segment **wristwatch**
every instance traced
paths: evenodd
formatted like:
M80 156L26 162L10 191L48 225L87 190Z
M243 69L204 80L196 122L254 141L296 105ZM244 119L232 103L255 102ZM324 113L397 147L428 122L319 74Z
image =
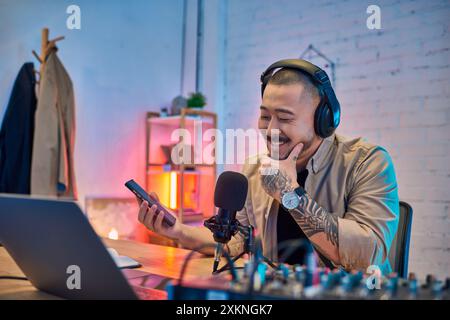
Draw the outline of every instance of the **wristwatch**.
M302 197L305 195L306 191L301 187L297 187L299 188L294 189L294 191L288 192L282 195L282 199L281 200L283 207L287 209L287 210L291 210L297 208L300 204L301 201L302 203Z

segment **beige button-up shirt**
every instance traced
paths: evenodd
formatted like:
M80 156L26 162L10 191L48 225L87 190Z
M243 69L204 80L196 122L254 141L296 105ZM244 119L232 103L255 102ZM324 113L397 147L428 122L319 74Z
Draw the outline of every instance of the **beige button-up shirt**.
M314 155L307 163L308 176L305 183L305 190L327 213L338 216L338 243L341 267L347 270L357 269L365 272L368 266L377 265L384 274L389 273L391 269L388 259L389 250L398 226L399 204L397 183L393 163L387 151L381 147L370 144L360 138L350 139L334 134L324 140ZM248 159L243 169L243 173L248 178L249 188L245 207L237 213L237 219L244 225L253 225L262 241L264 255L273 261L277 261L277 220L279 203L267 194L262 187L259 172L260 161L258 156ZM239 254L243 249L243 237L238 234L229 242L228 247L232 255ZM291 213L295 219L296 213Z

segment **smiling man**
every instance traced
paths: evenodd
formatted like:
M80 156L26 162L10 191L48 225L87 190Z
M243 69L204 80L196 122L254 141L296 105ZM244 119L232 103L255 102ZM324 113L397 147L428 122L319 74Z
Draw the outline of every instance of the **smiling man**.
M393 164L386 150L378 146L367 143L360 138L350 139L342 137L334 132L339 123L340 107L325 71L303 60L292 59L280 61L270 66L262 75L262 101L258 126L267 137L268 155L261 155L246 164L242 170L249 180L249 191L245 206L236 216L243 225L251 224L257 229L262 240L264 255L275 262L283 256L284 250L280 244L295 239L303 239L311 243L318 254L320 263L331 268L338 267L348 270L355 269L365 271L368 266L377 265L384 274L391 271L388 259L389 250L397 229L399 209L398 189ZM177 223L169 229L162 225L162 214L142 203L138 219L150 229L177 240L184 246L192 248L203 243L214 243L211 232L203 227L195 228ZM243 240L239 234L228 243L228 250L233 256L243 251ZM299 249L288 257L287 262L293 264L303 262L303 251ZM212 253L211 249L204 252Z

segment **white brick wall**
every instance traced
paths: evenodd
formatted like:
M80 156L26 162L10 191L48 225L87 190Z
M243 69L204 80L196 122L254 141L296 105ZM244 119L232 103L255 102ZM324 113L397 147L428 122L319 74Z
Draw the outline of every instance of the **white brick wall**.
M342 106L342 124L337 133L352 136L365 136L372 142L386 147L394 159L400 187L400 198L410 203L414 209L414 214L409 268L423 278L428 273L434 273L441 277L448 275L450 268L450 169L449 165L450 145L450 62L450 1L376 1L381 8L382 30L366 29L366 7L373 2L352 1L292 0L277 1L245 0L228 0L226 11L225 45L224 110L220 110L224 128L255 127L260 100L258 78L263 69L277 59L298 56L311 43L337 62L336 77L336 90Z

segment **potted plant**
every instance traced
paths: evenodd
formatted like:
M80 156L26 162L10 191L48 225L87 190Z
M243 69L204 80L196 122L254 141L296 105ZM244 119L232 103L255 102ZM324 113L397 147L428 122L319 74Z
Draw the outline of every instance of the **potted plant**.
M198 92L196 93L191 93L187 101L187 107L189 108L193 108L202 109L206 104L206 98L202 93Z

